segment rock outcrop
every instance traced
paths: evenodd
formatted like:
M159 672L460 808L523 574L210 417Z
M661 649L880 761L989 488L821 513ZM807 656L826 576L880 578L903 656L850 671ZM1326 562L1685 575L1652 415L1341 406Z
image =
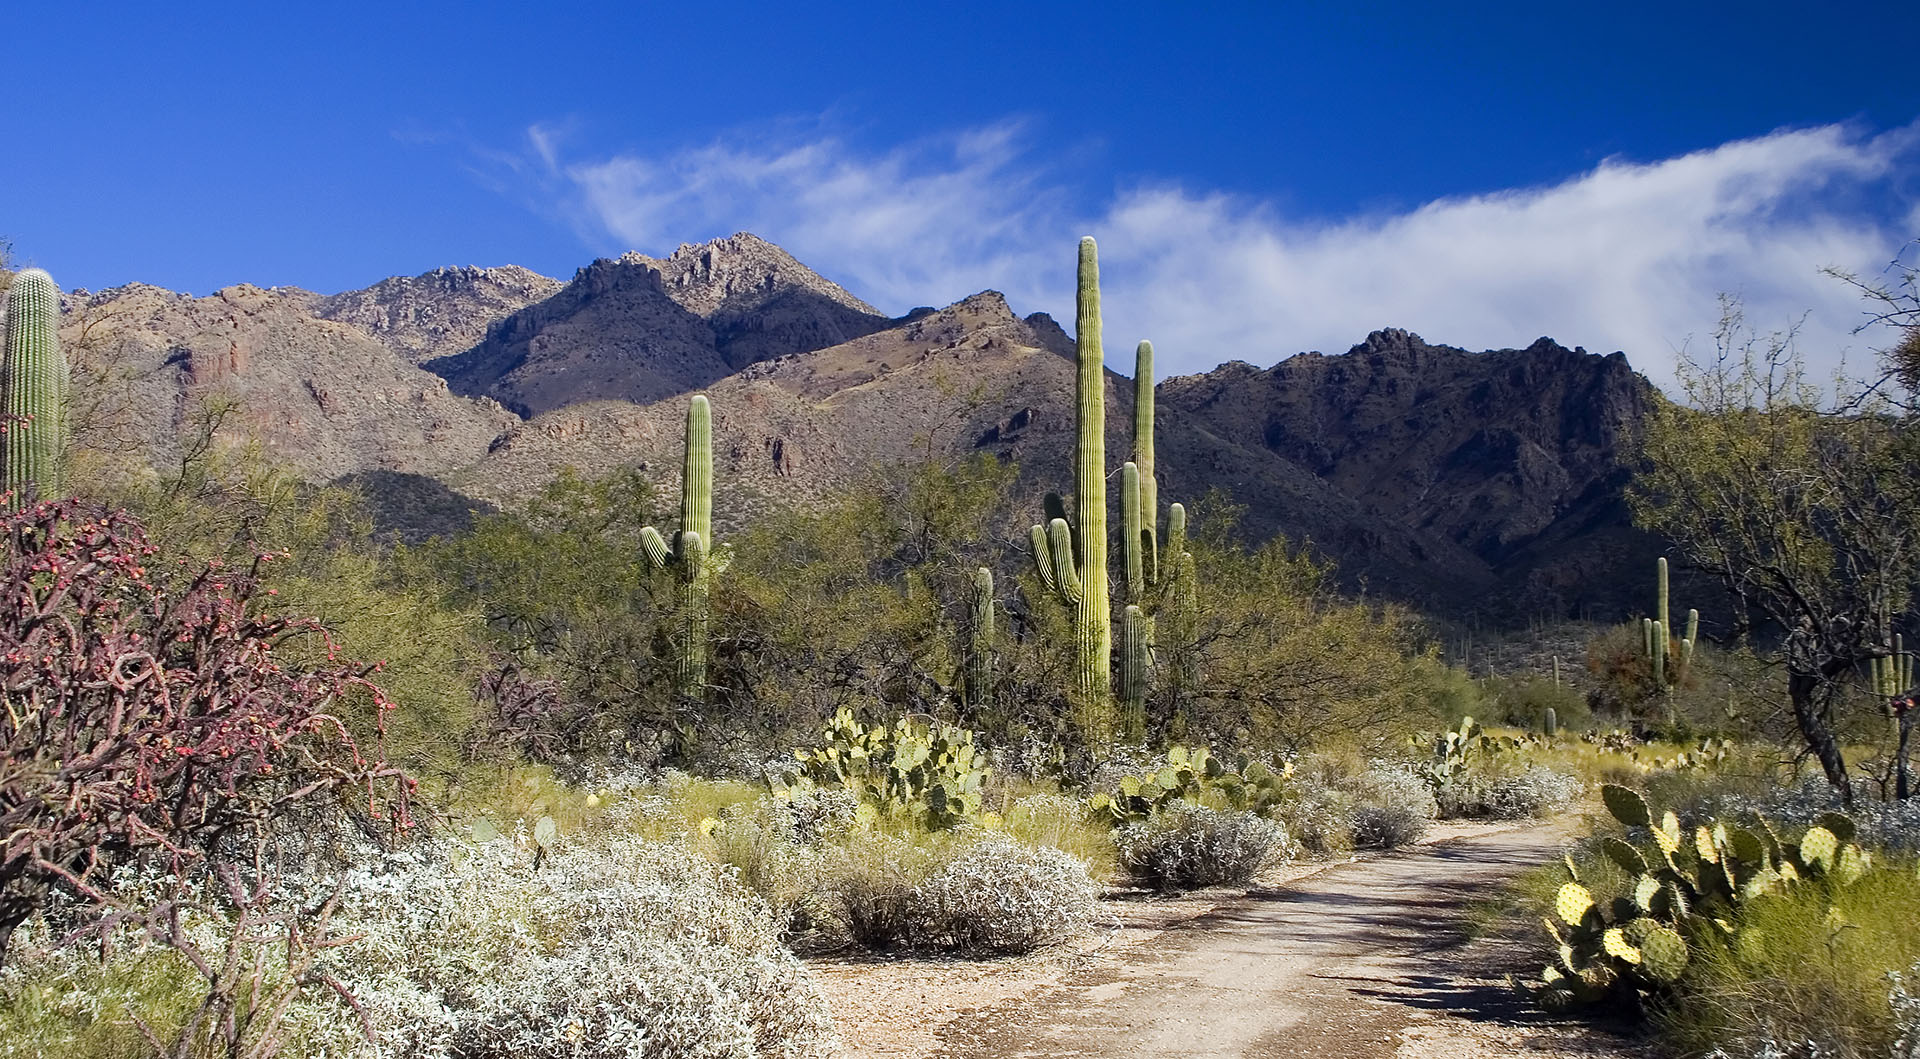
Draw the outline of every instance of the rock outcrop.
M367 288L317 298L313 310L321 318L358 327L412 364L460 353L480 342L493 322L550 296L561 288L562 282L518 266L487 267L443 267L412 277L389 277Z

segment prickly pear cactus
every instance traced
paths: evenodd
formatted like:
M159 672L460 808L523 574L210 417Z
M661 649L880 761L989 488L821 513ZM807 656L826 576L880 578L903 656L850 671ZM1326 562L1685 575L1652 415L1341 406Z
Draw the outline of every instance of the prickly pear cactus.
M1870 862L1868 854L1853 843L1854 823L1843 814L1830 814L1791 843L1783 842L1768 821L1756 817L1758 831L1725 821L1700 822L1689 833L1670 809L1657 816L1640 793L1611 783L1602 788L1602 801L1611 815L1629 829L1629 839L1603 839L1602 852L1633 879L1626 893L1603 908L1577 880L1564 884L1556 898L1555 918L1545 923L1559 955L1543 973L1535 995L1547 1007L1561 1007L1593 1001L1615 990L1656 993L1672 987L1686 972L1692 947L1709 938L1738 940L1741 906L1809 878L1825 878L1844 887L1861 877Z
M819 787L851 791L880 813L907 817L934 829L947 828L981 815L984 784L991 771L985 754L975 747L972 731L904 716L889 724L866 725L844 706L825 724L819 746L794 750L799 775L772 777L769 781L776 795L790 797L794 790Z
M1212 753L1207 746L1188 747L1175 745L1168 749L1164 766L1139 774L1121 776L1114 790L1095 793L1086 802L1089 815L1114 827L1147 820L1176 802L1199 803L1211 801L1235 809L1267 814L1290 796L1291 763L1278 771L1244 754L1229 762Z

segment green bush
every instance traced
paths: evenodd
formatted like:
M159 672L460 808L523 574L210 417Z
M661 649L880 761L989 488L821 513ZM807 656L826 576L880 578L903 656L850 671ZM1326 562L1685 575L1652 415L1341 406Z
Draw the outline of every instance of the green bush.
M1554 710L1558 724L1564 729L1584 729L1592 716L1585 695L1568 686L1555 684L1551 678L1533 674L1490 678L1482 690L1487 703L1482 708L1485 715L1497 718L1503 723L1532 732L1541 732L1547 709Z
M1741 914L1737 936L1700 947L1677 994L1657 1011L1659 1029L1687 1054L1702 1054L1717 1048L1735 1055L1761 1053L1770 1042L1778 1047L1813 1042L1823 1055L1877 1059L1891 1055L1899 1030L1889 999L1889 973L1905 971L1920 959L1920 878L1911 863L1883 865L1848 887L1804 886L1751 903Z

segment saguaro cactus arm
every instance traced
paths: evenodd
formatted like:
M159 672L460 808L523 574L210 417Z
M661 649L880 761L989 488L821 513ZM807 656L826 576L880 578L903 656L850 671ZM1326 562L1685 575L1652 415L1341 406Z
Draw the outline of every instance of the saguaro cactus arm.
M1145 597L1147 583L1146 568L1148 562L1145 552L1151 538L1142 527L1143 477L1137 464L1128 461L1123 467L1121 492L1122 538L1126 600L1131 604L1137 604Z
M1140 503L1142 523L1151 538L1158 525L1157 488L1154 439L1155 405L1153 348L1150 342L1142 340L1136 349L1132 462L1138 467L1140 478ZM1151 568L1157 559L1149 542L1147 556L1148 568L1146 575L1149 582L1157 581L1157 573Z

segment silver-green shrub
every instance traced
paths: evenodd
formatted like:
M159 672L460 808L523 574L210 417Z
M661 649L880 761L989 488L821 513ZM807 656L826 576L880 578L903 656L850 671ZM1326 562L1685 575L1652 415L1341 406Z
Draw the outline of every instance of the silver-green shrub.
M1375 766L1353 778L1348 784L1352 799L1348 826L1351 847L1361 849L1391 850L1416 842L1438 814L1438 805L1430 787L1422 778L1405 769Z
M1114 835L1121 866L1140 881L1164 891L1249 882L1263 866L1292 857L1294 849L1284 826L1247 811L1214 810L1187 803L1174 803L1148 820L1119 829Z
M1585 787L1577 778L1543 766L1533 765L1519 774L1494 781L1486 790L1484 815L1499 819L1519 819L1545 817L1566 809L1581 796Z
M703 1059L802 1059L832 1055L836 1044L829 1016L799 963L781 946L766 906L727 872L685 848L617 834L560 847L537 872L524 852L501 840L474 848L441 848L395 857L381 869L356 875L340 925L365 937L340 951L333 972L356 997L374 1026L377 1045L366 1054L384 1059L436 1056Z
M868 948L973 953L1019 953L1075 935L1092 919L1097 891L1082 862L1058 849L1027 847L1006 836L968 830L930 835L898 836L879 831L859 833L824 888L831 894L848 938Z
M917 890L916 913L924 919L915 925L919 947L959 952L1012 954L1023 953L1079 934L1093 920L1098 892L1083 863L1058 849L1026 847L1004 836L994 835L974 845L942 867Z

